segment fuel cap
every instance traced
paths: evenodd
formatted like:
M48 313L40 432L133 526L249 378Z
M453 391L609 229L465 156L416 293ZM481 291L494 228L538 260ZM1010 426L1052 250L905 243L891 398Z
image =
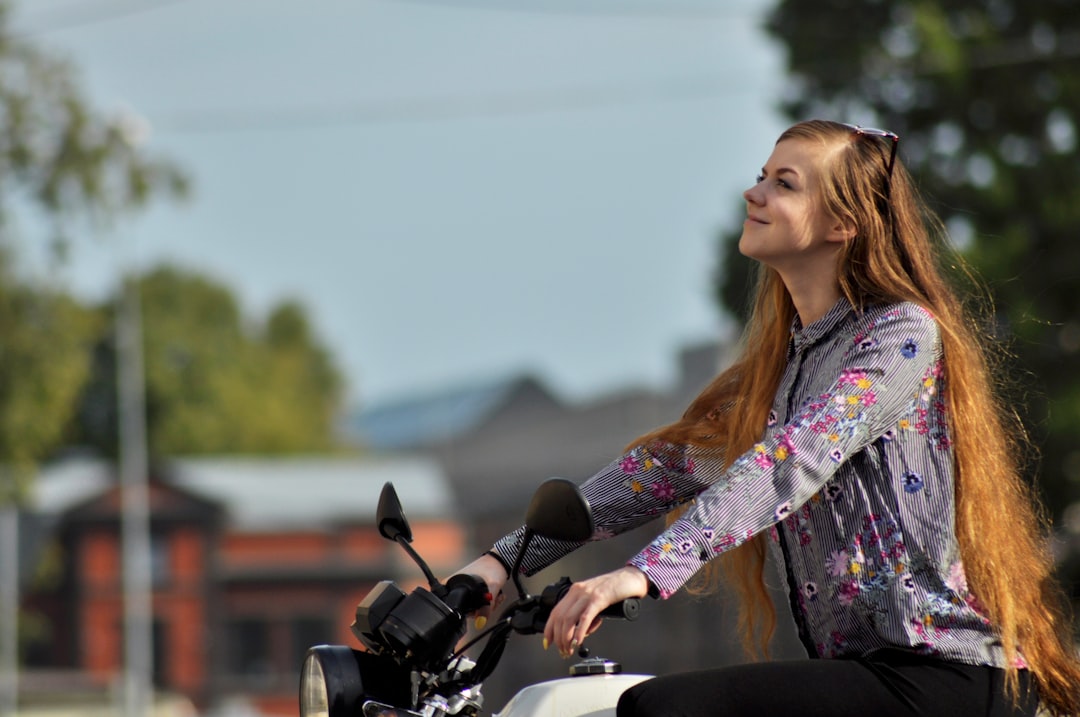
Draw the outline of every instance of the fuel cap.
M622 667L621 663L606 659L602 657L590 657L571 666L569 670L570 676L580 676L602 674L618 674L622 672Z

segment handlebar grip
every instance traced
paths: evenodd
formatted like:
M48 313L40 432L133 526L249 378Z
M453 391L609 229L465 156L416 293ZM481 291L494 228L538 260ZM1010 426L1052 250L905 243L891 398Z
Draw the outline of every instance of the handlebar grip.
M598 617L602 617L627 620L629 621L636 620L640 611L640 598L628 598L610 605L600 612ZM563 577L555 583L545 588L541 596L541 604L544 608L543 620L546 620L551 610L566 594L572 585L572 581L567 577Z
M611 605L600 612L599 616L607 618L622 619L629 621L636 620L639 615L640 609L640 600L637 598L628 598Z
M478 576L469 574L457 574L448 579L444 588L445 594L440 596L448 606L461 613L466 614L490 603L491 599L486 582Z

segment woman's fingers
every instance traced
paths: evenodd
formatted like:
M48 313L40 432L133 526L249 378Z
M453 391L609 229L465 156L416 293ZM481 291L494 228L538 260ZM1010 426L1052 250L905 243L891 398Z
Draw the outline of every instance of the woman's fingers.
M607 604L602 604L602 598L594 594L587 594L580 604L580 610L576 621L570 631L570 639L566 656L570 657L583 643L586 637L594 632L599 625L593 625L597 622L596 617L600 611L607 607Z
M563 657L568 657L578 649L587 637L599 628L601 621L598 617L601 611L610 605L629 597L643 597L647 592L648 584L644 574L635 567L625 567L612 572L573 584L563 599L557 604L548 620L544 635L545 643L556 646Z
M499 608L504 600L505 596L504 592L498 592L489 603L479 608L473 612L475 629L480 630L486 626L488 620Z
M570 643L573 639L573 632L580 614L578 603L579 599L575 584L553 609L545 625L544 642L545 649L550 646L555 646L561 655L565 657Z
M576 650L583 640L586 633L579 631L580 623L587 619L590 596L575 584L554 609L548 620L545 630L545 642L556 647L562 657L568 657Z

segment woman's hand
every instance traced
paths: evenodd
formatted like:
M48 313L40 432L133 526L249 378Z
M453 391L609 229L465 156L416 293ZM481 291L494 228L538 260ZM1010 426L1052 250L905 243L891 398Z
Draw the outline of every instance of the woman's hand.
M478 576L486 582L489 592L492 596L492 602L487 605L476 610L474 614L477 629L482 629L493 610L502 600L502 589L509 577L503 564L491 555L484 554L468 565L457 571L458 574L470 574Z
M647 596L648 580L641 570L632 566L626 566L615 571L573 584L563 599L556 605L547 621L544 634L544 646L555 645L563 657L568 657L580 647L586 637L597 630L602 622L597 616L605 608L627 598Z

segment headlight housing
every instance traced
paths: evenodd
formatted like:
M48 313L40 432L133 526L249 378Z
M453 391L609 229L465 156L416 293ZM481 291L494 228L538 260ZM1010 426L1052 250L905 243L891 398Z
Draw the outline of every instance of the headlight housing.
M309 648L302 667L299 694L300 717L354 717L359 714L364 693L357 655L361 653L345 646L335 645L321 645Z

